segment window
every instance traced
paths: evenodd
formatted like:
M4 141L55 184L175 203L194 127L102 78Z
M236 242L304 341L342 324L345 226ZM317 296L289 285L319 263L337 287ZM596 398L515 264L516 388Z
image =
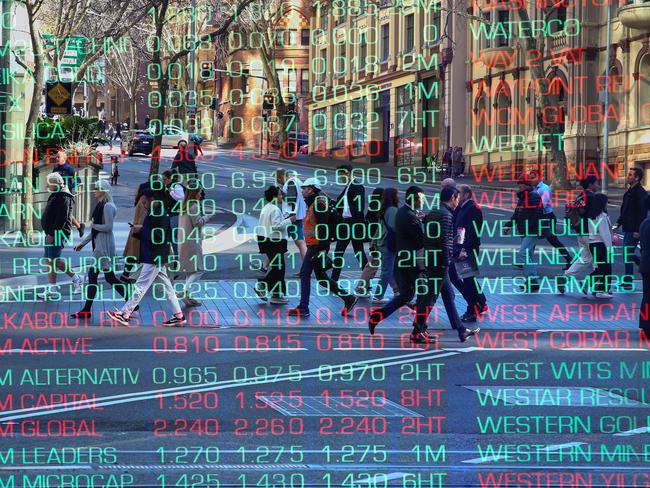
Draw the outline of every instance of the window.
M481 94L477 100L476 105L476 111L475 115L477 131L477 145L481 145L480 139L487 136L488 121L487 102L485 94Z
M358 69L360 71L366 71L367 55L367 33L361 33L361 38L359 46L359 50Z
M327 120L326 109L322 108L314 111L312 118L312 125L314 145L314 150L324 150L327 132Z
M354 100L351 105L350 124L352 135L352 144L356 147L362 146L367 139L367 116L366 112L367 108L367 101L366 97L363 97L358 100ZM361 154L361 152L356 152L357 154Z
M509 10L500 10L496 12L497 14L497 23L503 26L503 35L495 35L495 39L496 47L506 47L510 45L510 40L508 37L508 30L507 26L509 21L510 15Z
M408 165L413 164L415 148L415 119L414 115L415 109L414 101L412 91L412 85L401 86L397 90L396 133L396 147L400 149L396 156L396 166Z
M310 45L310 30L308 29L302 29L301 32L301 44L302 46L306 46Z
M638 94L639 102L637 105L638 115L637 119L640 126L645 126L650 124L650 117L649 113L650 101L650 54L646 54L641 61L639 65L639 74L637 82L638 86Z
M347 70L346 65L347 60L345 54L345 44L342 43L337 45L335 51L336 55L333 61L333 74L335 78L339 78L344 76Z
M381 26L381 37L382 35L381 44L381 61L385 62L389 59L390 53L390 24L385 24Z
M288 86L287 88L289 92L295 93L297 87L296 80L297 82L296 77L297 75L296 70L293 69L288 71Z
M345 102L343 102L332 106L332 148L344 147L346 140L346 129L347 127L345 109Z
M247 69L243 69L242 72L241 80L242 90L243 94L248 94L249 90L249 77L250 71Z
M298 45L297 40L297 30L293 29L292 29L290 30L289 31L289 45L292 46L296 46Z
M430 15L430 21L431 27L428 28L428 32L425 32L425 41L433 44L439 42L442 35L442 19L440 7L439 2L431 6Z
M300 92L304 95L308 93L309 91L309 71L308 69L304 69L302 70L301 71L301 77Z
M321 29L325 32L326 36L328 31L329 25L329 12L327 11L322 11L321 14Z
M326 48L322 48L320 52L320 68L322 68L322 71L320 71L318 76L318 80L319 84L324 82L326 78L327 66L327 52Z
M284 46L285 44L285 30L281 29L276 31L276 45L279 46Z
M497 112L495 119L495 122L497 126L497 136L506 136L509 134L510 108L510 102L506 88L501 88L497 96L496 108Z
M414 48L414 14L406 15L405 26L405 38L404 51L407 53L411 52Z

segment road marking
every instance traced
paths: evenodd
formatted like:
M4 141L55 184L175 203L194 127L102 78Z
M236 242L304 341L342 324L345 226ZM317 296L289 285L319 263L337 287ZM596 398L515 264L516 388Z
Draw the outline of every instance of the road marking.
M650 433L650 427L642 427L640 428L635 429L628 431L618 433L612 435L616 436L630 436L639 434Z
M270 379L267 375L253 377L243 381L237 380L230 380L160 389L114 395L90 399L86 401L75 402L74 406L69 406L64 403L52 404L46 406L6 411L2 413L1 422L34 417L78 410L142 401L163 397L249 386L263 384L271 384L291 380L298 380L319 377L323 368L319 367L293 373L282 373ZM328 373L333 375L363 370L376 365L389 366L441 358L460 354L454 351L436 355L437 351L421 352L354 362L330 365Z

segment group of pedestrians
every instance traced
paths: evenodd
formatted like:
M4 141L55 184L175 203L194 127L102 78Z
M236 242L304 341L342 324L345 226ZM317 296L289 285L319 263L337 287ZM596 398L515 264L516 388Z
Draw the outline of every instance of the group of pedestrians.
M481 244L477 231L482 221L482 212L474 202L471 188L465 184L457 187L453 179L445 180L441 193L441 209L426 216L422 213L424 192L416 186L407 189L405 203L400 205L399 191L393 187L375 189L366 202L364 186L354 178L352 166L344 165L337 168L337 179L345 186L335 200L324 191L319 178L309 178L302 183L295 173L280 169L276 171L276 183L263 192L266 203L261 212L256 234L260 253L266 255L268 263L264 277L258 280L255 291L259 298L275 305L286 305L285 256L290 236L299 248L305 245L300 272L300 303L286 311L289 316L310 317L311 278L314 274L318 284L343 300L342 315L348 315L361 297L370 297L373 304L383 304L382 308L372 312L369 325L371 334L382 320L403 306L410 305L417 312L410 340L417 343L429 343L433 340L426 332L428 314L440 293L452 325L463 342L478 331L463 324L477 321L477 316L488 311L486 298L478 289L474 277L478 275L475 254ZM344 290L339 281L342 269L358 267L362 272L353 292ZM467 302L467 309L461 317L457 314L452 284L459 290ZM351 244L355 263L346 262L345 252ZM385 297L389 285L393 292L392 300ZM373 287L372 280L381 269L380 278ZM300 194L289 192L292 187L300 189ZM438 225L438 234L432 232Z

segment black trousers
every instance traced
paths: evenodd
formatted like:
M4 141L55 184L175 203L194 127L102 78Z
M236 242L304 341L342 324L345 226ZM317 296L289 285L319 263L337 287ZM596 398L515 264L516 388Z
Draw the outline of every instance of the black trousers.
M487 304L487 300L484 294L479 291L476 281L474 277L470 277L463 279L459 277L453 264L449 269L449 276L450 280L463 297L467 304L466 313L470 315L472 314L476 314Z
M84 312L90 312L92 308L92 305L96 296L98 287L97 287L100 270L94 266L88 273L88 281L90 285L87 289L87 299L82 310ZM103 271L106 281L126 300L128 300L129 292L129 286L119 281L112 270Z
M413 326L413 333L426 332L427 328L427 320L429 315L439 296L442 294L443 304L451 326L460 335L467 330L460 319L455 304L455 296L449 275L449 269L435 269L426 274L426 280L421 280L417 282L421 284L426 283L423 293L418 293L416 305L416 315Z
M571 256L570 254L564 245L559 239L556 234L555 226L557 221L556 217L553 212L544 215L542 219L540 219L540 226L542 229L542 237L546 239L553 247L559 250L559 252L565 260L567 265L571 263Z
M642 273L643 294L639 314L640 312L639 321L639 328L644 330L646 334L650 335L650 274L646 273Z
M351 238L337 241L335 249L332 254L333 259L335 263L345 262L343 260L344 253L351 241L355 255L359 261L361 270L365 267L368 261L365 252L363 239L356 239L352 238L354 219L344 219L343 223L338 225L348 227L347 231L341 231L342 235L347 235ZM331 277L334 281L338 281L343 267L337 265L333 268Z
M593 292L601 292L605 293L609 291L611 282L612 268L612 264L609 259L607 248L604 243L600 242L590 243L589 247L593 257L594 263L597 267L591 274L590 277L593 281Z
M395 296L379 310L373 311L373 314L377 314L380 322L387 318L397 310L411 301L415 295L416 289L416 281L418 277L418 272L416 268L406 268L400 267L395 264L394 269L394 276L398 286L399 294Z
M285 273L286 269L284 256L287 251L287 240L277 240L275 241L258 237L258 245L260 252L268 257L269 261L268 271L264 277L258 280L258 283L263 283L265 286L264 290L270 295L274 297L283 297L286 293Z

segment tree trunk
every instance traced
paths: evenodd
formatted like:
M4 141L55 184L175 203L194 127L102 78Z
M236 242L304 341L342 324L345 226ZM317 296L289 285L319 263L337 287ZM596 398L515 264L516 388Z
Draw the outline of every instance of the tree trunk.
M23 192L21 196L21 203L25 209L33 208L33 195L32 180L34 160L34 149L35 145L34 132L34 127L37 122L45 83L44 78L44 55L40 40L38 36L35 16L30 6L29 2L26 2L31 44L34 55L34 83L25 132L25 158L23 166ZM32 212L24 212L24 217L21 222L21 231L26 240L33 234L33 227Z
M88 117L98 117L97 104L97 86L93 83L88 83L88 90L87 88L88 96L87 104L88 108Z
M129 99L129 109L130 125L129 129L131 130L135 129L137 113L136 101L137 99L135 95Z
M169 82L167 75L167 66L163 66L161 53L162 45L160 48L155 50L153 54L151 64L156 65L161 67L162 75L158 82L158 86L161 98L157 111L157 118L160 122L160 129L154 137L152 154L150 168L150 176L159 174L162 136L162 127L165 123L165 115L167 99L167 94ZM165 23L166 12L168 8L169 0L162 0L159 7L155 21L156 37L162 42L162 36Z
M540 136L547 135L550 143L550 150L553 166L553 184L554 188L567 189L571 188L567 176L567 159L563 147L564 142L556 136L558 125L545 124L541 117L536 117L538 132ZM541 90L536 90L535 96L537 101L536 106L538 111L544 109L553 105L551 98L547 91L543 86ZM541 81L545 79L543 63L532 63L531 68L532 78L537 79ZM544 50L544 44L543 40L538 44L536 38L528 37L525 40L527 51L538 50L536 49ZM523 2L524 7L517 10L520 18L524 24L528 24L530 20L526 7L526 2ZM544 53L541 53L543 58Z

